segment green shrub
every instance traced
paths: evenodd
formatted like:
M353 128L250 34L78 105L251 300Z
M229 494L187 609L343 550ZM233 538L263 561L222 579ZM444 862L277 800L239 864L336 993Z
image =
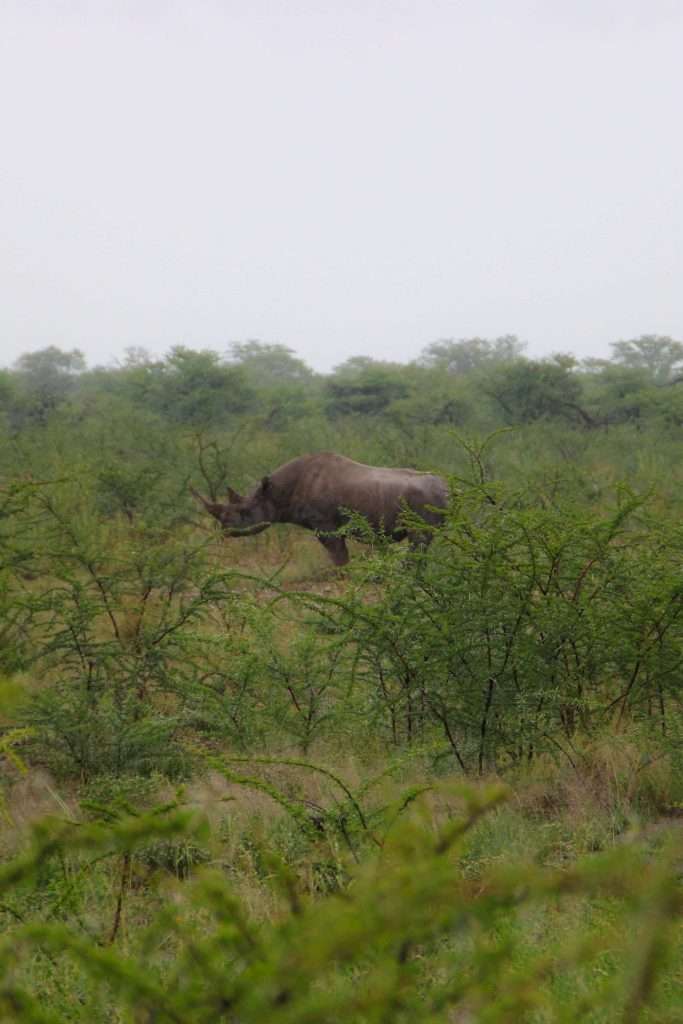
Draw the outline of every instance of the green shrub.
M457 765L467 774L506 769L549 751L574 766L578 760L577 737L594 735L610 723L644 722L658 731L661 744L678 729L681 716L680 668L683 663L683 587L680 580L683 540L680 529L649 513L643 499L618 490L611 511L593 512L569 498L542 505L516 490L483 481L466 489L453 480L451 505L430 553L414 558L380 543L375 556L351 567L354 586L334 601L311 598L328 630L354 653L355 697L393 745L426 741L439 728Z
M342 892L310 899L290 867L271 854L271 879L282 895L274 920L253 921L224 875L216 870L193 873L193 881L176 883L172 897L135 937L122 932L132 892L132 868L139 851L195 844L198 824L175 810L122 819L108 826L42 825L27 852L0 870L0 893L6 933L0 944L0 1005L5 1020L18 1022L139 1020L191 1024L300 1022L366 1024L373 1021L449 1022L460 1017L492 1022L676 1020L675 954L680 947L682 902L674 851L647 858L639 848L625 848L551 868L497 861L473 877L464 858L468 839L505 796L503 789L459 789L460 810L435 833L417 809L351 872ZM118 866L106 927L91 918L85 933L76 902L54 914L12 910L19 892L37 891L42 871L69 858L82 879L109 858Z

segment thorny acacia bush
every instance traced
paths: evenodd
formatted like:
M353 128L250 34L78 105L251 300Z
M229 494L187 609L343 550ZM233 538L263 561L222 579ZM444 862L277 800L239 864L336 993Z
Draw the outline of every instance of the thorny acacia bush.
M677 1021L675 981L670 969L681 934L682 897L672 850L648 858L636 846L585 858L561 869L498 862L473 878L462 861L470 835L506 796L502 786L459 789L459 809L436 830L418 801L401 819L393 807L360 865L349 866L350 882L340 893L310 899L293 871L270 850L261 854L277 899L275 912L259 922L251 917L224 870L200 868L186 881L173 881L165 871L147 878L147 917L132 931L127 926L128 904L135 899L146 848L160 842L211 843L207 822L174 805L139 815L109 815L109 822L46 821L36 828L27 850L0 868L0 915L5 931L0 943L0 1017L18 1024L130 1021L164 1024L293 1024L484 1021ZM113 882L95 907L89 882L109 863ZM310 832L310 843L325 847L328 835Z
M3 493L4 528L0 536L0 601L9 611L0 631L5 670L22 672L25 697L8 726L31 729L21 734L25 758L59 776L93 786L98 778L144 777L153 772L176 779L190 776L197 749L228 743L241 750L262 747L266 734L280 734L283 743L305 752L330 717L341 659L337 644L332 650L323 638L272 612L263 581L217 563L214 531L199 533L186 523L169 521L155 506L131 523L127 517L101 518L86 481L16 485Z
M245 621L236 601L233 573L216 571L207 552L207 537L190 537L186 530L153 520L132 526L124 519L100 520L85 484L67 483L27 487L18 492L3 539L8 596L13 612L4 634L6 664L23 671L28 693L18 720L32 729L27 755L31 763L45 766L58 775L75 777L88 784L97 775L147 774L156 770L170 777L182 777L190 771L186 732L212 730L218 704L228 703L234 681L230 656Z
M316 611L318 628L351 652L356 710L395 744L409 743L441 733L456 765L467 774L499 771L549 750L575 765L577 740L596 735L607 726L640 721L666 743L680 734L683 659L683 530L648 511L647 501L618 490L611 509L597 514L565 497L560 504L534 502L511 489L482 482L466 488L455 488L445 524L425 557L380 544L376 556L352 565L350 588L340 598L307 598L308 606Z
M100 520L84 486L69 484L21 486L5 496L1 601L10 609L3 632L3 665L24 670L29 697L14 725L33 728L29 761L87 782L99 775L149 774L152 769L174 779L189 775L196 746L306 753L320 738L359 746L427 744L465 774L501 771L549 752L575 766L582 739L637 721L661 745L677 750L681 729L681 675L683 659L683 530L637 496L617 490L610 508L595 512L566 494L549 502L486 480L482 471L475 484L453 481L451 506L431 548L422 555L373 537L374 553L354 560L332 595L281 590L275 575L263 580L217 566L213 536L154 518Z
M65 481L13 484L0 494L1 669L15 676L24 698L0 720L1 764L45 766L91 800L71 820L38 825L28 846L0 870L0 1019L24 1022L325 1022L678 1020L672 963L680 941L681 900L675 855L652 856L630 847L553 867L526 867L503 856L473 871L472 837L495 816L500 790L463 789L459 814L437 823L419 808L422 782L389 808L368 801L369 783L354 792L335 771L317 768L336 796L323 800L273 781L269 765L310 772L305 753L319 741L357 750L435 751L440 767L473 774L504 770L550 754L577 766L587 743L611 726L638 728L671 754L680 736L682 531L633 495L617 491L612 507L590 512L561 489L551 502L486 481L482 472L474 484L455 481L446 523L424 556L373 538L374 553L353 561L346 575L324 594L287 592L277 581L220 569L212 536L150 509L133 517L101 518L87 484ZM226 857L210 828L174 806L144 814L138 810L171 780L201 773L207 766L278 806L288 824L277 843L254 830L247 844L261 883L272 885L272 913L253 915L240 885L238 856ZM303 850L310 866L305 883L296 870ZM230 802L221 827L231 834Z

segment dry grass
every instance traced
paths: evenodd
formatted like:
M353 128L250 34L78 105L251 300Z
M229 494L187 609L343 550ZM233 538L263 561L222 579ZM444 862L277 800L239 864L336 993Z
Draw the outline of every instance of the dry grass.
M19 849L31 827L34 823L48 816L59 816L75 820L78 816L78 801L73 793L68 793L58 786L49 773L41 768L33 768L23 772L7 770L6 783L4 788L2 810L4 819L0 833L0 858L11 856Z
M639 830L648 823L673 817L677 814L672 798L676 783L676 774L668 756L651 756L644 747L643 738L634 730L629 734L607 733L600 738L584 744L578 753L574 768L542 756L513 783L514 801L520 812L534 820L559 820L570 830L587 832L600 828L609 830L614 838Z

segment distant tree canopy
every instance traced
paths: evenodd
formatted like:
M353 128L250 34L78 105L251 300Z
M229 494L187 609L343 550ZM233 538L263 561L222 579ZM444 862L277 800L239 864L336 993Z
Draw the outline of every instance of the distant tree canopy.
M516 361L522 357L525 346L515 335L505 335L492 340L477 337L469 339L445 339L434 342L425 347L417 361L418 365L438 369L453 375L463 375L495 363Z
M314 372L301 359L297 357L292 349L282 344L267 344L254 339L243 342L234 342L228 350L230 364L236 364L244 370L250 378L263 386L268 386L286 383L297 383L311 381Z
M15 386L13 376L9 370L0 369L0 407L6 407L10 402L14 392Z
M64 351L55 346L50 346L44 349L22 355L16 360L14 367L17 373L34 383L59 377L69 377L82 372L86 369L86 362L83 353L78 349Z
M19 400L17 408L22 418L44 423L50 413L68 396L75 386L77 376L86 370L86 362L83 353L79 350L64 351L55 346L50 346L44 349L22 355L14 364L15 377Z
M677 341L667 336L655 335L641 335L638 339L622 340L611 343L614 361L626 367L648 371L657 383L666 383L678 374L683 374L683 342Z
M243 370L239 366L226 365L218 354L207 349L195 351L183 346L175 346L166 357L161 368L161 387L157 390L161 410L175 420L198 426L207 424L224 419L226 415L242 413L248 410L254 400L254 393Z
M243 370L238 366L226 363L217 352L207 349L195 350L179 345L174 347L160 360L155 360L143 349L128 349L123 367L110 372L114 377L114 386L119 395L175 422L195 427L224 423L230 417L247 412L255 402L255 393ZM106 388L106 380L102 379L100 384Z
M381 414L395 401L406 398L412 389L406 374L406 367L396 363L377 361L362 356L352 358L336 367L333 373L326 381L326 410L331 417L347 415L366 415L375 416Z
M540 419L557 415L572 419L578 416L586 422L591 419L579 405L582 393L581 381L572 371L572 361L561 355L551 360L535 361L520 361L497 368L488 378L484 387L501 408L508 423L528 423Z
M379 360L363 355L358 355L349 358L340 364L334 367L332 374L335 378L345 378L358 377L370 371L381 371L389 373L405 371L407 365L395 361Z
M683 423L683 387L667 387L683 380L683 343L666 336L650 334L612 344L612 358L576 360L572 355L558 354L546 359L528 359L523 353L524 344L513 334L495 338L441 339L426 346L417 360L405 363L359 355L347 359L327 374L316 373L286 345L250 340L234 343L226 354L177 344L160 358L137 346L125 350L125 358L115 366L88 369L82 352L51 347L21 356L11 368L0 372L0 410L5 428L15 434L27 427L44 428L55 414L77 422L104 417L135 421L135 415L193 430L231 429L248 417L251 428L273 435L301 425L302 435L296 450L307 444L306 431L327 438L324 427L342 418L370 418L399 430L404 439L428 428L452 427L479 431L555 418L585 429L626 422L642 425L647 419L676 427Z

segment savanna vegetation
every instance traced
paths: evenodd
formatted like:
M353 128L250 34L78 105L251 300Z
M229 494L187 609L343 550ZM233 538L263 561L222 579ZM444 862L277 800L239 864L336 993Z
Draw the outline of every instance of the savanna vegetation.
M222 354L176 347L160 360L134 349L116 367L88 368L81 353L50 348L24 356L0 377L0 1021L162 1024L683 1021L683 707L683 343L654 335L614 343L610 360L528 359L517 337L435 341L410 365L354 357L327 375L316 374L288 348L249 340ZM450 481L451 505L427 552L412 552L353 521L353 560L335 571L312 534L280 525L252 538L225 539L191 497L190 486L216 499L230 486L242 490L294 455L326 448L374 465L412 466L439 472Z

